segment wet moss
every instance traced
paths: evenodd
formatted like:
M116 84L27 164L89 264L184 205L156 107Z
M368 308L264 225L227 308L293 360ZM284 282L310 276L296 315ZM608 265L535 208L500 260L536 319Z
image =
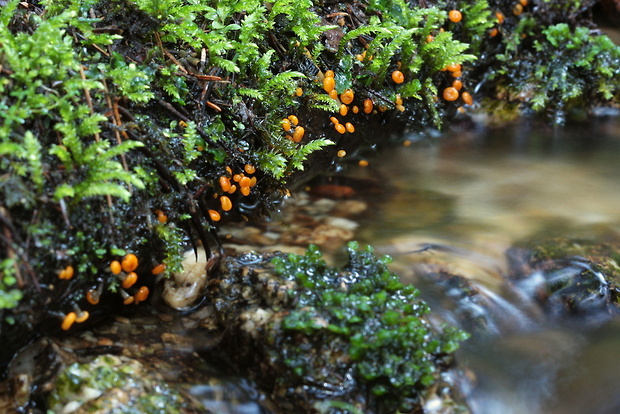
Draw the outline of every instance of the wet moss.
M266 257L254 257L250 262L269 266L256 272L251 266L232 271L238 276L220 281L212 297L222 319L221 324L227 328L221 347L238 368L252 376L263 389L277 401L281 409L317 410L320 406L330 413L346 412L352 407L362 412L376 413L417 410L441 374L451 363L452 354L467 336L464 332L445 326L438 332L424 319L430 308L417 297L419 293L415 287L402 284L396 275L388 270L389 257L376 258L370 248L361 251L355 242L348 245L349 261L341 268L326 266L317 247L311 246L305 255L278 255L265 264ZM235 266L229 262L226 274ZM241 263L247 260L242 255Z
M298 171L334 171L341 165L334 152L323 149L334 144L353 155L389 141L365 127L423 129L437 126L471 106L462 95L451 102L438 97L458 78L464 90L506 101L511 108L550 112L559 120L570 110L618 103L618 49L605 37L592 32L588 12L592 2L551 0L525 6L521 14L513 14L514 1L404 1L332 2L276 0L180 2L67 0L41 2L8 2L0 13L0 228L0 259L6 272L0 290L5 307L2 318L24 327L42 326L43 334L58 328L61 322L40 324L66 314L75 306L87 308L85 293L92 289L123 295L117 278L110 276L109 263L131 252L140 257L138 287L151 283L149 268L164 262L168 272L178 269L182 252L202 243L209 253L218 246L215 217L224 221L250 219L254 214L267 214L281 195L303 177ZM254 165L255 187L227 194L233 208L222 210L220 178L242 173L246 164ZM290 134L282 129L282 118L296 115L300 124ZM341 94L349 88L354 94L345 115L340 115ZM330 97L322 82L328 70L334 70L334 88ZM341 135L328 120L332 114L351 129ZM58 273L70 265L76 270L72 280L58 279ZM363 109L365 100L373 101L373 110L354 113L353 106ZM449 9L463 13L460 22L448 18ZM158 211L164 211L168 221L160 223ZM107 311L118 312L118 301L111 304ZM504 18L500 24L495 13L502 11Z

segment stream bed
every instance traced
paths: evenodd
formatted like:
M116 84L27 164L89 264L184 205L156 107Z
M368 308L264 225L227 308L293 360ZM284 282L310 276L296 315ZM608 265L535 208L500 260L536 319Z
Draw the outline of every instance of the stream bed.
M377 202L373 215L360 221L359 241L374 245L379 253L389 254L394 258L393 269L422 290L422 294L440 319L459 325L459 311L442 305L445 301L431 282L419 276L436 266L465 277L483 294L491 305L488 309L476 309L488 322L484 333L474 334L457 353L461 388L474 414L511 413L620 413L620 321L616 318L564 319L550 318L530 296L533 281L507 282L506 274L510 271L505 252L515 243L530 238L570 237L597 241L618 240L620 233L620 124L616 118L601 119L564 128L539 127L526 122L503 129L456 130L435 139L407 136L407 146L386 151L372 164L370 173L386 183L390 195Z

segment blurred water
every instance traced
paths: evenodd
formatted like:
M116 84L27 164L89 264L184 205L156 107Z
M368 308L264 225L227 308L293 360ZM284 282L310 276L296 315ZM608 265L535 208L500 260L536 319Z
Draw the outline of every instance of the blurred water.
M361 223L361 239L395 258L394 269L420 287L425 297L443 320L459 324L458 312L483 313L488 322L487 333L473 336L458 353L460 366L471 373L461 382L472 412L477 414L608 413L620 413L620 321L613 320L602 325L551 322L530 298L535 278L520 286L506 284L504 276L508 270L504 252L510 245L523 238L556 236L583 237L601 241L620 238L620 123L617 118L601 118L561 129L537 126L527 122L500 129L455 130L431 141L411 134L412 145L392 150L375 161L369 173L386 183L388 194L377 200L371 216ZM446 306L446 299L427 281L418 279L421 271L439 268L469 278L481 291L486 306L462 303L457 308Z

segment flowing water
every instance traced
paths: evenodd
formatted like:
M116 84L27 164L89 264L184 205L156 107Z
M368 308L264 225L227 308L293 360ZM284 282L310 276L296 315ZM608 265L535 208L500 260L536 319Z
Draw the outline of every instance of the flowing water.
M531 291L537 283L535 276L520 285L506 283L507 264L504 251L515 242L530 237L569 236L603 240L620 235L620 123L617 118L601 118L593 121L560 129L535 126L526 122L508 128L454 131L443 136L430 139L412 135L407 137L413 144L384 153L370 167L369 173L385 182L389 194L378 201L371 218L361 224L360 240L377 247L378 252L393 255L394 269L415 283L443 320L459 324L456 312L428 281L421 279L417 270L439 266L473 281L489 305L483 308L471 303L466 312L479 314L488 321L486 334L475 334L458 353L459 364L465 374L460 379L467 402L475 414L515 413L620 413L620 320L569 323L550 320L531 298Z

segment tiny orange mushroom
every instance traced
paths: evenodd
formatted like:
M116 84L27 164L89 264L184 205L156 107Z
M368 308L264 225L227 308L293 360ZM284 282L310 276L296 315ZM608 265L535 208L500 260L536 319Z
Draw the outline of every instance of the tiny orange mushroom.
M300 123L299 122L298 118L294 115L289 115L288 118L292 125L296 126Z
M239 184L242 188L245 187L249 187L251 181L249 177L245 176L240 179Z
M222 176L219 178L219 182L220 186L224 192L228 192L230 189L231 185L230 180L228 177Z
M345 125L346 131L350 132L348 133L353 133L355 130L354 126L350 123L348 121Z
M132 253L128 253L123 259L121 263L121 266L124 272L132 272L137 269L138 265L138 259L136 255Z
M256 172L256 168L251 164L246 164L244 167L245 172L248 174L254 174Z
M215 221L219 221L221 218L221 217L220 213L215 210L210 209L208 212L211 219L211 220Z
M347 105L351 103L353 101L354 97L354 92L350 89L346 89L340 96L341 101L345 104Z
M333 77L325 77L323 81L323 88L325 92L329 93L334 90L335 86L335 81Z
M154 275L158 275L165 271L166 267L167 266L163 263L157 265L152 269L151 273Z
M69 330L77 318L77 316L75 312L68 312L70 313L66 314L61 325L61 329L65 331Z
M363 104L364 108L364 113L369 114L372 112L373 108L373 103L371 99L366 99Z
M293 141L297 143L301 141L305 133L305 129L302 127L298 126L295 130L293 134Z
M455 23L457 23L461 21L462 19L462 14L460 11L456 10L451 10L448 14L449 20Z
M111 262L109 267L111 272L116 275L120 274L120 273L122 270L121 263L115 260Z
M230 199L226 196L221 196L220 199L222 210L226 211L230 211L232 208L232 203Z
M81 323L86 321L89 317L89 312L87 311L81 311L77 313L76 316L75 322L77 323Z
M401 71L397 70L396 70L392 72L391 77L394 83L400 84L404 82L404 75Z
M467 105L472 105L473 103L473 99L470 93L468 92L463 92L461 95L463 102Z
M248 186L243 186L245 187L241 187L240 191L242 195L247 196L250 194L250 187Z
M99 303L100 299L100 291L92 289L89 289L86 294L86 298L89 303L93 305L97 305Z
M137 304L144 301L148 298L149 292L149 291L148 287L144 286L142 286L134 296L135 300L136 305Z
M337 132L341 133L339 134L344 134L346 131L346 127L343 125L339 123L337 124L334 125L334 126Z
M343 104L341 104L340 107L339 112L341 116L346 116L348 112L348 108L347 105Z
M134 272L129 272L125 277L122 282L122 287L126 289L127 289L134 285L136 282L138 278L137 274Z
M454 101L459 98L459 93L457 89L453 87L448 87L444 89L443 94L443 98L447 101Z

